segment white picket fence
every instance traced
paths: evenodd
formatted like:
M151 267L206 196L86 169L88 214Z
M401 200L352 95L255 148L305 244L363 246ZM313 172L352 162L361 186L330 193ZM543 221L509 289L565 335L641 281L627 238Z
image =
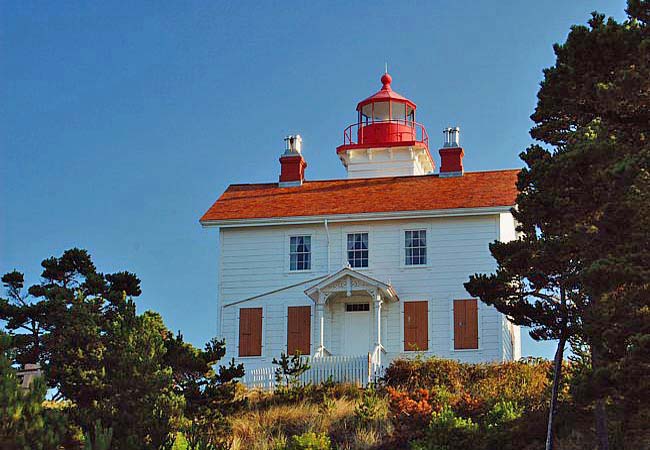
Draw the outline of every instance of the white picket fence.
M369 383L374 381L382 375L382 368L372 362L371 354L356 356L335 356L313 357L307 356L303 358L309 362L310 368L299 377L301 385L316 384L328 381L340 383L351 383L366 387ZM275 386L275 370L277 366L268 366L248 370L243 378L243 382L247 387L265 390L273 390Z

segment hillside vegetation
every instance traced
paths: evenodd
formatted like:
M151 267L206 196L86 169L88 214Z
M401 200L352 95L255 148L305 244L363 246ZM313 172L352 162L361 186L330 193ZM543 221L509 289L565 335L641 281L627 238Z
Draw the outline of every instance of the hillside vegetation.
M227 416L230 438L223 446L233 449L391 449L479 450L538 449L544 446L553 364L544 360L530 360L497 364L464 364L449 360L429 359L397 360L388 369L384 378L373 388L363 390L355 386L330 384L282 389L275 393L240 390L238 395L244 400L242 408ZM595 448L595 441L590 410L575 403L571 395L572 376L577 376L577 364L567 364L567 374L562 383L556 449L566 450ZM650 436L647 430L648 409L639 413L635 418L623 418L611 409L613 448L628 449L650 448ZM629 432L624 436L617 432L622 420L626 420Z

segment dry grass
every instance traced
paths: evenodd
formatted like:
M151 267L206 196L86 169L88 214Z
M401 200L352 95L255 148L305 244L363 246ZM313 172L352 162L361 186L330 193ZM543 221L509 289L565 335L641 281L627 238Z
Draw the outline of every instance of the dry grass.
M232 433L233 437L231 450L273 450L284 447L291 436L308 432L327 433L338 449L372 449L377 447L390 428L387 417L378 419L368 424L360 424L355 412L359 399L346 397L332 398L326 402L304 400L293 403L274 403L270 394L250 392L248 396L250 408L239 415L231 418ZM387 408L382 404L382 410Z
M273 442L279 436L288 436L302 433L306 431L319 431L319 413L317 405L306 403L301 403L290 405L273 405L266 409L252 410L232 419L232 431L235 438L245 446L240 448L259 448L254 445ZM271 447L258 447L262 448L273 448Z

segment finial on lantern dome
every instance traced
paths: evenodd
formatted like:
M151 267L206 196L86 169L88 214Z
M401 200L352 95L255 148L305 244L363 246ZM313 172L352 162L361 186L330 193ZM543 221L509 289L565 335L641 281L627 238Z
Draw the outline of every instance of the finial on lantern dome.
M385 72L381 78L381 81L383 85L382 88L384 90L391 90L390 83L391 85L392 79L392 78L388 72Z

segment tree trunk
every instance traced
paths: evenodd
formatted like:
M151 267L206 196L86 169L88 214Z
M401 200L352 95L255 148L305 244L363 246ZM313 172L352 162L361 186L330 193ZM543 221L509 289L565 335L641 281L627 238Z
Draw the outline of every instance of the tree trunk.
M604 399L598 398L596 401L594 414L595 416L595 424L596 436L599 450L609 450L608 431L607 418ZM601 361L600 358L600 350L594 345L591 346L592 366L592 370L595 372L600 366Z
M609 450L608 431L607 420L607 416L605 408L605 404L604 400L600 399L596 401L595 413L596 429L596 433L598 444L598 450Z
M566 341L565 337L560 337L554 359L554 363L553 382L552 389L547 428L547 433L545 450L553 450L553 440L554 436L553 429L555 415L557 408L557 401L562 372L562 365L564 349Z

